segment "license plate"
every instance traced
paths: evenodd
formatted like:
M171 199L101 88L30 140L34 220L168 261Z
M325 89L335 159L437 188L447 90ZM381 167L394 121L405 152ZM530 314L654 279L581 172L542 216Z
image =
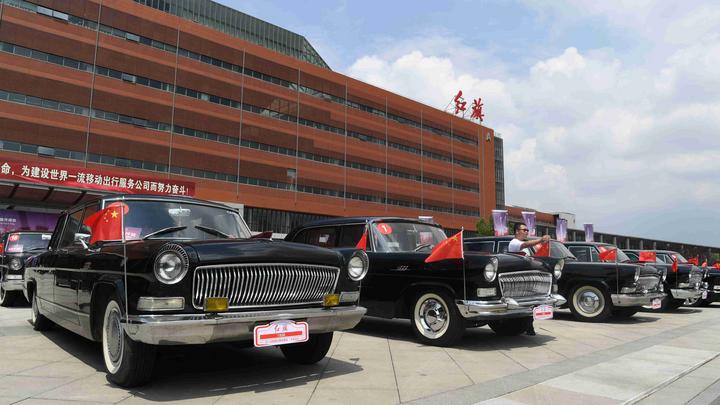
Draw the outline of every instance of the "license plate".
M549 305L541 305L533 308L533 320L544 320L553 318L553 307Z
M707 295L708 295L707 291L703 291L702 294L702 299L707 299Z
M273 346L287 344L303 342L307 341L309 337L308 332L308 324L305 322L297 322L290 320L278 320L269 324L256 326L254 329L254 347L260 347Z
M657 299L653 299L651 307L653 309L660 309L662 304L662 302L660 298L655 298Z

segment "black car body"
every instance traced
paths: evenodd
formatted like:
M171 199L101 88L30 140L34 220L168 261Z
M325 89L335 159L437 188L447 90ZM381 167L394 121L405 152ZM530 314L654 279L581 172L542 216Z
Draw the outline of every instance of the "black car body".
M713 267L708 269L707 275L704 280L707 284L707 298L700 300L697 306L707 306L714 302L720 301L720 269Z
M89 339L102 342L103 353L110 380L121 386L138 385L148 380L152 369L155 345L199 344L222 341L254 341L256 345L278 343L288 360L303 363L317 362L325 356L334 331L355 327L366 310L357 305L360 280L367 271L367 257L362 250L347 249L342 252L310 246L266 239L251 239L249 230L237 211L224 205L180 197L121 195L107 197L71 208L61 215L47 251L31 259L26 270L25 293L33 308L32 321L36 329L47 329L52 321ZM101 220L111 221L120 211L125 240L94 241L92 234L99 235L103 225L90 225L99 211ZM278 334L259 335L253 331L259 326L277 328ZM307 340L303 343L283 344L298 334ZM277 341L264 340L268 335Z
M702 281L706 274L705 270L691 264L678 252L666 250L643 250L641 251L656 252L656 261L652 265L666 269L667 273L667 278L665 282L665 290L668 295L663 303L663 309L670 310L678 308L687 301L695 303L707 296L707 285ZM640 250L630 249L624 250L632 260L639 261ZM677 272L672 270L673 256L677 258Z
M51 237L51 232L33 231L16 231L14 232L8 232L0 236L0 246L3 250L0 254L0 305L5 306L11 306L17 302L23 296L22 292L24 281L25 261L31 256L46 250Z
M559 306L565 302L564 298L556 293L556 278L561 275L561 268L554 274L553 269L534 259L502 254L467 253L464 259L449 259L425 264L433 246L447 238L438 224L404 218L359 217L330 219L309 223L292 230L285 240L337 248L355 246L367 228L367 251L371 268L362 283L361 304L367 308L367 315L386 318L410 318L416 335L424 343L436 345L451 345L459 338L467 325L474 326L488 324L496 333L510 335L524 333L533 317L533 308L542 305Z
M550 257L537 258L553 264L559 260L564 260L563 276L559 281L559 293L567 298L567 304L576 320L599 322L611 316L628 317L634 315L643 305L652 305L654 300L659 300L664 297L662 281L663 273L651 266L622 263L625 258L619 250L619 262L603 262L599 260L598 246L612 247L606 244L577 242L567 243L567 247L560 242L551 239ZM467 250L494 252L506 252L512 236L468 238L465 243Z

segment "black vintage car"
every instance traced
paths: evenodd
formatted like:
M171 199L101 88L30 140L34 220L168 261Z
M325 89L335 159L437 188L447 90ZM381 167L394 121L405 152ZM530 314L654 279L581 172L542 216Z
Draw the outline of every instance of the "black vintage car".
M360 217L331 219L309 223L292 230L285 240L335 248L355 246L368 228L366 249L370 262L370 269L362 284L361 304L368 309L367 315L386 318L409 318L418 339L427 344L442 346L452 345L461 337L466 327L488 325L497 333L503 335L516 335L524 332L537 314L532 310L539 306L551 315L553 306L564 304L564 298L556 293L556 281L562 274L561 265L553 270L535 259L516 256L468 252L463 259L451 259L425 263L434 246L447 238L441 227L436 224L405 218Z
M704 298L703 297L707 298L707 285L703 282L706 272L702 269L689 263L680 253L666 250L642 250L656 253L656 261L651 265L666 269L668 275L665 284L665 289L667 296L663 302L663 309L668 310L673 310L678 308L686 302L693 303L701 302ZM625 251L632 261L640 261L640 254L641 250L627 249ZM673 256L677 257L677 272L672 271Z
M334 250L267 239L252 239L248 228L238 212L224 205L180 197L120 195L107 197L72 208L61 215L48 251L32 258L27 266L25 292L32 305L32 323L36 330L46 330L53 322L89 339L102 342L104 362L111 381L124 387L138 385L150 379L154 362L156 345L200 344L223 341L248 341L257 346L279 345L287 360L304 364L316 363L328 352L334 331L353 328L360 320L366 309L358 306L360 281L368 270L368 259L364 251L356 249Z
M607 244L572 242L567 247L560 242L551 240L549 257L537 258L552 264L564 259L563 277L559 281L559 293L568 298L567 305L576 320L598 322L605 320L611 316L624 317L632 317L643 305L652 305L655 300L656 307L664 296L662 281L664 274L653 267L624 263L629 259L618 249L618 263L600 261L598 246L615 247ZM467 251L506 252L509 244L513 237L509 236L468 238L465 243ZM530 247L528 254L533 255L535 251Z
M704 280L707 284L707 294L706 298L702 298L695 300L687 300L686 303L687 305L696 306L709 306L713 302L720 301L720 269L714 267L708 268L707 274Z
M14 232L8 232L0 236L0 305L6 307L11 306L16 303L23 297L22 291L24 282L24 264L26 259L32 255L37 254L44 250L46 250L51 237L51 232L33 231L16 231Z

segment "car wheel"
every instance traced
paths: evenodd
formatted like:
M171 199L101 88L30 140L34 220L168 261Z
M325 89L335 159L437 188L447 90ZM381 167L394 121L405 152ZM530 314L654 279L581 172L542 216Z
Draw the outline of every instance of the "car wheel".
M40 313L38 302L37 293L33 291L31 299L31 321L34 330L39 331L44 331L49 330L52 326L52 322L46 317Z
M102 348L104 361L109 380L119 386L124 387L132 387L144 384L150 380L156 355L154 346L134 341L127 336L122 325L123 312L115 297L108 299L104 313L102 327Z
M704 302L704 300L700 297L692 299L687 299L684 301L684 305L692 307L699 307L703 306Z
M17 292L13 291L7 291L3 288L1 282L0 285L0 306L7 307L11 307L14 303L17 297Z
M662 301L661 305L661 309L665 311L671 311L677 309L685 303L685 300L681 299L677 299L673 298L672 294L668 288L666 297Z
M571 293L570 305L569 306L572 314L577 320L589 322L600 322L605 320L612 314L612 305L609 294L605 290L592 285L581 285L574 288Z
M325 357L331 345L333 336L333 332L327 332L329 333L311 334L306 342L283 345L280 346L282 352L287 360L294 363L307 365L317 363Z
M629 318L636 314L638 312L641 307L624 307L620 308L617 308L613 309L612 314L617 317L620 318Z
M502 319L503 320L492 321L488 323L491 329L497 334L501 336L517 336L527 331L533 321L533 317L523 317L525 318Z
M465 322L454 303L446 293L438 292L425 292L418 295L414 307L412 321L413 329L416 336L423 343L436 346L450 346L457 342L463 335L465 328Z

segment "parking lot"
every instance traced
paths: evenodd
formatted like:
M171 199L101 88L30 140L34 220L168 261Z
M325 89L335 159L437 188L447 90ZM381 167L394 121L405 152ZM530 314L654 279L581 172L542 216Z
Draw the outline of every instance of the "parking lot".
M280 404L369 403L375 405L401 403L453 404L458 403L521 404L567 403L610 404L638 401L642 403L699 404L710 403L720 395L720 304L709 308L684 308L672 313L643 312L631 319L592 324L574 322L567 311L559 311L554 319L535 323L538 336L498 337L486 327L469 330L458 347L440 348L420 345L414 339L408 323L366 318L353 330L336 334L328 357L314 366L300 366L287 363L278 349L258 349L230 344L221 344L193 347L166 347L160 351L154 379L148 386L132 390L114 388L106 380L99 346L58 327L46 333L34 332L28 321L30 310L24 307L0 308L0 404L174 403L203 404L276 403Z

